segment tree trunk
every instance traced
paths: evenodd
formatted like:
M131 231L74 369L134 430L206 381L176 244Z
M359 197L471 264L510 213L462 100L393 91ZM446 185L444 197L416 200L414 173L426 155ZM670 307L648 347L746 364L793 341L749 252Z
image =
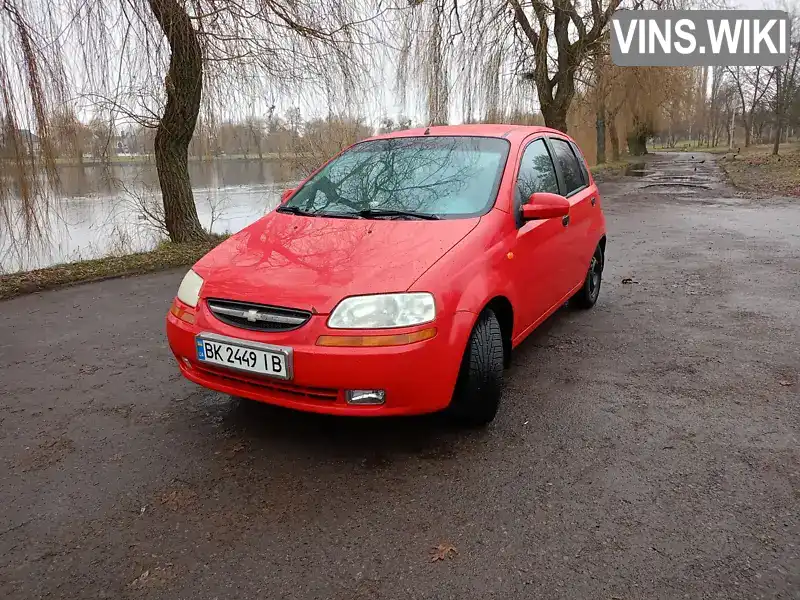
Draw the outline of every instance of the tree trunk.
M608 122L609 134L611 144L612 154L612 161L616 162L620 160L620 149L619 138L616 126L616 121L614 117L611 117Z
M647 154L647 149L646 144L648 135L650 134L650 128L638 116L634 116L632 129L629 133L627 138L630 155L639 156Z
M646 141L646 136L640 133L632 132L628 137L628 146L630 154L634 156L639 156L647 154Z
M773 144L772 155L779 155L779 148L782 136L782 132L781 128L776 128L774 135L774 140Z
M174 242L187 242L203 239L206 235L200 223L192 192L188 169L188 147L191 140L199 113L202 89L202 51L190 19L178 0L148 0L151 9L168 41L171 51L168 73L165 82L167 100L163 115L157 129L154 146L156 164L163 198L165 223L170 239Z
M597 109L596 122L596 143L597 149L596 164L602 164L606 162L606 148L605 105L603 101L601 100Z
M550 104L542 104L542 113L546 126L558 130L567 134L567 106L560 106L554 103Z
M752 128L752 116L749 118L744 118L745 142L745 147L749 147L751 142Z
M774 155L778 155L781 140L783 124L783 106L781 72L780 68L776 68L776 96L774 138L772 153Z

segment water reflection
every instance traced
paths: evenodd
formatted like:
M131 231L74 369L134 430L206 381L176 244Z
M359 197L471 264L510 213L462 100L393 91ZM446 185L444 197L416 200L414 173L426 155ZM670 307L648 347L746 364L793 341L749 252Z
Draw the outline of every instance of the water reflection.
M118 253L148 250L158 242L160 235L144 217L140 204L142 200L157 204L161 201L155 165L147 163L106 166L65 166L60 169L61 195L45 218L49 231L47 239L23 249L15 246L7 232L0 231L0 272L34 269L60 263ZM222 160L190 163L190 174L201 224L215 232L236 232L259 218L278 204L282 190L296 183L299 175L284 163L254 160Z

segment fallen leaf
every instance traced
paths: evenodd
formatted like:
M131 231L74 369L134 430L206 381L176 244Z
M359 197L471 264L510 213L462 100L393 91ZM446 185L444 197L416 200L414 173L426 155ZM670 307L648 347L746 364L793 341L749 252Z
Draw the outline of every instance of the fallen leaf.
M792 385L792 382L788 380L780 380L779 383L782 386L787 387Z
M145 582L149 576L150 572L149 570L146 570L138 577L129 583L129 587L136 587L141 584Z
M622 284L634 284L634 283L638 284L638 281L636 281L632 278L631 277L627 277L622 279Z
M449 544L440 544L432 549L433 553L431 557L431 562L442 561L446 559L451 559L458 553L457 549L453 546Z
M174 510L182 510L193 504L196 498L196 493L191 490L184 488L178 488L167 492L163 493L160 499L160 503Z

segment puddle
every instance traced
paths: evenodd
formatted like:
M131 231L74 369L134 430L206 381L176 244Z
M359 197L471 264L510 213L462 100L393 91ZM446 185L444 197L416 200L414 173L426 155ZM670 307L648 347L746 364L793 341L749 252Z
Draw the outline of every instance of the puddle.
M643 177L646 173L646 162L640 162L638 163L631 163L627 165L624 171L624 176Z
M679 187L684 188L705 189L707 190L711 188L708 185L696 183L691 183L683 181L664 181L662 182L657 182L648 184L644 186L644 188L663 187Z

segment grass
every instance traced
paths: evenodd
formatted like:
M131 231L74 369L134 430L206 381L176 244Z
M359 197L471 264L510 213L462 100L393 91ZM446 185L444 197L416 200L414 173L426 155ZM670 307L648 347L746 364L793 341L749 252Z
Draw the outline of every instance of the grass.
M227 237L212 235L207 242L184 244L163 242L151 251L119 256L114 256L59 265L31 271L0 275L0 301L25 294L71 285L119 277L148 273L192 264Z
M728 146L707 147L701 146L663 147L654 146L650 149L655 152L683 152L685 153L690 152L705 153L719 155L723 155L731 152Z
M589 166L594 177L601 181L605 178L613 178L625 174L626 170L632 165L640 164L646 162L650 158L648 155L634 156L627 154L623 154L618 161L611 161L598 165Z
M665 152L699 152L715 154L724 154L730 151L729 147L725 145L710 147L703 145L698 146L697 141L681 140L671 146L661 145L655 145L649 146L650 151Z
M733 184L741 189L764 194L800 197L800 142L781 144L779 156L772 156L772 144L741 148L741 153L727 152L718 162Z
M591 166L590 170L594 176L611 176L620 174L633 162L632 157L625 157L617 161L613 161ZM642 157L635 157L640 159Z

